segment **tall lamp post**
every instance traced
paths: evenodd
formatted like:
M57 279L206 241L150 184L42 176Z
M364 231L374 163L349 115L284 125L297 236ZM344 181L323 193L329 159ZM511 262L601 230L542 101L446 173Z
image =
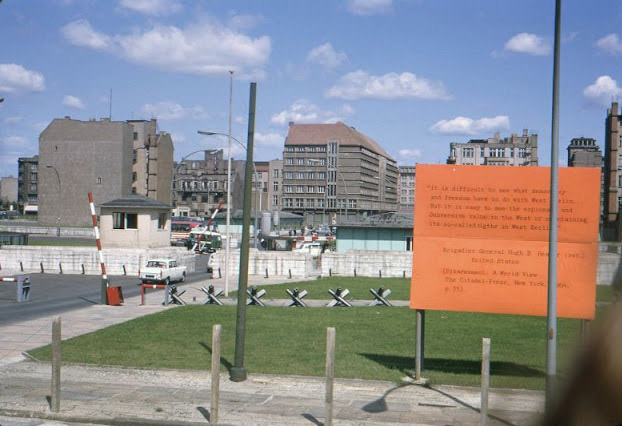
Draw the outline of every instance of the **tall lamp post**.
M47 165L44 167L51 169L55 172L57 178L58 188L58 201L60 201L61 191L61 182L60 178L59 173L55 166L51 165ZM57 236L60 236L60 225L61 219L60 202L58 206L59 210L56 222L57 224Z
M225 256L225 296L228 296L229 282L228 278L229 270L228 265L229 253L230 229L229 225L230 221L230 198L231 178L231 174L228 172L227 191L227 215L226 238L227 240ZM247 152L247 147L239 140L231 135L219 132L197 130L197 133L206 136L225 136L236 142ZM258 210L257 203L258 191L257 186L255 189L256 194L255 205L255 236L257 233L257 220ZM255 178L256 184L260 181L253 161L253 171ZM229 165L232 159L229 156Z

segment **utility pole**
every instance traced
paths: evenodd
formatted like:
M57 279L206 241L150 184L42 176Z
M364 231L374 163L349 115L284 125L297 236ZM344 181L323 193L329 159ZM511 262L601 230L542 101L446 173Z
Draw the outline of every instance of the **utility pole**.
M229 270L230 248L231 241L230 240L230 229L231 207L231 166L232 162L231 157L232 112L233 74L234 70L229 71L230 75L229 102L229 118L228 141L228 153L227 182L227 199L226 222L226 235L225 258L225 289L224 291L225 297L228 297L229 289Z

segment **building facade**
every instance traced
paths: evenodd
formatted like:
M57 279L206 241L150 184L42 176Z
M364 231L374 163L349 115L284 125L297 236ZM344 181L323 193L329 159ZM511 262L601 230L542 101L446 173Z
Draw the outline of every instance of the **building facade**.
M281 210L282 190L282 181L283 161L278 159L269 161L268 168L268 187L267 206L267 210Z
M205 150L203 160L195 160L187 159L175 164L174 181L174 193L175 215L180 215L180 213L187 212L189 216L206 218L210 216L212 211L216 208L222 199L223 203L222 210L227 209L227 177L228 161L223 156L223 149L218 150ZM231 160L231 197L232 209L242 208L243 188L245 169L245 161Z
M603 156L600 147L596 144L596 140L592 138L581 137L579 138L573 138L567 148L568 156L567 163L569 167L602 167L603 163Z
M16 203L18 198L18 178L10 176L0 178L0 199L4 205L9 204Z
M291 124L285 142L283 157L282 202L281 210L304 215L306 224L335 224L355 218L377 213L397 210L398 205L397 190L399 172L395 160L374 140L341 122L330 124Z
M57 224L67 226L87 226L92 225L91 215L87 193L92 192L96 204L130 195L132 184L132 158L133 148L132 125L123 121L112 121L108 119L81 121L66 117L62 119L54 119L41 134L39 140L38 190L39 200L39 222L46 225Z
M527 129L523 129L522 135L513 134L510 136L502 139L499 133L488 139L472 139L465 143L460 143L454 142L450 143L450 154L447 160L447 164L468 165L489 165L512 166L538 166L537 138L537 134L529 134Z
M38 170L39 156L37 155L31 157L22 157L18 158L18 204L23 213L30 211L36 213L38 209Z
M415 178L416 176L416 166L399 166L399 192L400 196L399 201L399 211L414 212L416 182Z
M156 119L150 120L129 120L128 122L132 129L133 148L132 159L132 193L146 196L154 200L170 205L172 194L171 182L173 175L173 161L174 149L171 135L165 132L158 132Z
M622 237L620 215L620 205L622 201L622 158L620 158L622 151L622 134L620 131L620 124L622 120L622 116L617 102L613 102L607 113L605 124L605 140L603 174L603 191L602 238L607 241L622 241Z

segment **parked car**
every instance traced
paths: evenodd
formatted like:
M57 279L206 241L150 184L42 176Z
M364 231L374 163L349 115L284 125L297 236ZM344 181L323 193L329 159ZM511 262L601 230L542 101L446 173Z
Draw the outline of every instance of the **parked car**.
M143 283L148 283L169 284L172 282L184 282L186 275L186 266L182 266L178 265L176 260L170 259L153 259L148 261L145 267L141 271L140 278Z

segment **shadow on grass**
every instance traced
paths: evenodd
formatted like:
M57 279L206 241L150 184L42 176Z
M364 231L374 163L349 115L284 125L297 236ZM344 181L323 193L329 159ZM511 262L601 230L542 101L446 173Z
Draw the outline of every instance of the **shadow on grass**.
M228 360L221 355L221 364L225 366L226 367L229 372L233 366ZM210 353L210 356L212 353L212 348L204 342L198 342L200 346L201 346Z
M481 372L481 362L476 360L447 359L443 358L425 358L423 363L426 370L457 374L468 374L479 375ZM491 374L506 376L529 377L544 377L545 373L543 371L512 362L502 361L491 361L490 366ZM399 370L405 372L412 371L414 364L414 358L399 356L363 353L361 355L371 360L388 368Z

